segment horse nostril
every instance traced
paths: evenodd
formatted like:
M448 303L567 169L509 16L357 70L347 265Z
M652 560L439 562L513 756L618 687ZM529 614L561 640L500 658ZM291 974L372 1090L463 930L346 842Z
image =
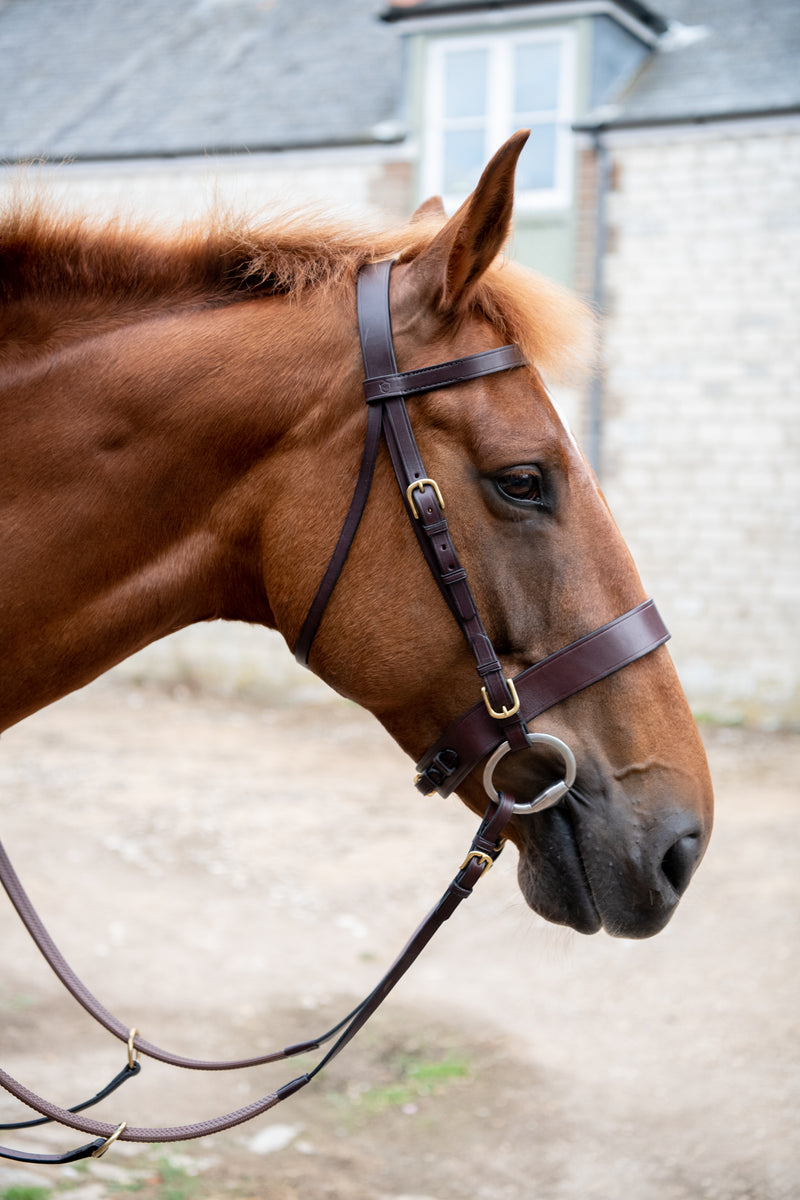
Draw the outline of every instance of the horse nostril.
M700 834L690 834L680 838L669 848L662 861L661 868L664 875L673 889L680 895L685 891L689 883L700 856Z

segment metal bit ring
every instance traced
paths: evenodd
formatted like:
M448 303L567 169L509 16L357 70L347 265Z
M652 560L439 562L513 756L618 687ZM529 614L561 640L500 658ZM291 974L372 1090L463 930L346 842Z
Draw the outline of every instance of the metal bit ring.
M565 743L553 735L542 733L529 733L529 743L546 745L557 752L564 762L564 778L549 786L530 802L524 803L515 803L513 810L514 815L522 815L540 811L557 804L566 794L576 779L577 767L574 754ZM494 771L503 757L510 752L511 747L507 741L501 744L487 760L483 774L483 784L488 796L498 802L501 796L493 784Z

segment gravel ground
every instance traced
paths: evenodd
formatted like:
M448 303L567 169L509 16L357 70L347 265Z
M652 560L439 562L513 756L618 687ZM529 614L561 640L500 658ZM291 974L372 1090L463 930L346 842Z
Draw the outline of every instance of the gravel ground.
M29 1188L54 1189L73 1200L105 1200L129 1189L147 1200L204 1200L214 1197L320 1200L793 1200L799 1197L797 983L799 738L711 728L706 739L718 796L717 827L706 859L670 927L650 942L630 943L555 930L528 911L517 890L512 848L438 937L368 1029L312 1085L275 1111L226 1135L166 1148L121 1145L88 1167L45 1169L0 1163L0 1198L37 1200ZM64 955L106 1005L152 1040L191 1056L245 1055L318 1034L367 992L454 873L472 836L474 818L456 802L420 798L411 786L411 766L372 719L343 701L268 707L194 692L136 687L112 675L4 734L0 751L0 826L6 847ZM0 1061L16 1078L67 1106L93 1093L124 1064L125 1048L96 1027L58 986L5 902L0 908ZM174 1125L238 1107L297 1074L297 1063L236 1076L178 1072L147 1061L140 1077L96 1110L106 1121ZM63 1130L0 1135L5 1144L65 1148L84 1139ZM19 1120L17 1103L3 1096L0 1120Z

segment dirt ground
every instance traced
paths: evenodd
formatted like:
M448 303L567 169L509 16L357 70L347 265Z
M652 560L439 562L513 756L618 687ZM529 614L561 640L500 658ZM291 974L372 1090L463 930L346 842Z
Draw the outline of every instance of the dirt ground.
M797 992L800 738L711 728L706 738L718 795L717 827L704 864L668 930L643 944L584 937L550 927L526 909L515 883L515 853L511 847L358 1039L309 1088L255 1122L215 1138L164 1148L119 1145L90 1167L43 1169L0 1163L0 1198L36 1200L31 1188L53 1188L73 1200L103 1200L127 1189L147 1200L457 1200L795 1200L799 1197ZM411 787L411 765L371 718L343 702L275 708L188 692L138 688L111 678L63 701L10 731L0 743L0 828L8 851L64 955L106 1005L152 1040L190 1056L220 1057L260 1052L320 1033L369 989L457 869L472 835L475 820L455 801L421 798ZM67 1106L93 1093L125 1063L125 1048L95 1025L58 986L3 898L0 908L0 1061L18 1080ZM296 1062L235 1076L178 1072L147 1060L140 1076L96 1110L108 1122L179 1124L236 1108L298 1074ZM0 1136L3 1144L67 1148L87 1139L62 1130ZM0 1120L20 1119L17 1103L2 1096Z

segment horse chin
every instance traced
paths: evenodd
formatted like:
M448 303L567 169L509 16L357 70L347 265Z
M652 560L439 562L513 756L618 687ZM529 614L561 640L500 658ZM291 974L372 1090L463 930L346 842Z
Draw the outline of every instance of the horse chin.
M524 829L536 834L522 838L517 878L523 895L531 909L551 923L568 926L581 933L594 934L603 926L584 867L571 822L565 809L549 809L524 825Z
M604 929L610 936L637 939L651 937L662 930L674 912L680 895L669 885L646 887L630 878L623 864L608 861L610 855L604 853L601 868L591 830L582 826L579 809L562 804L535 815L521 826L518 881L525 900L534 911L552 923L568 926L583 934L592 934ZM619 886L621 876L628 876L627 885Z

